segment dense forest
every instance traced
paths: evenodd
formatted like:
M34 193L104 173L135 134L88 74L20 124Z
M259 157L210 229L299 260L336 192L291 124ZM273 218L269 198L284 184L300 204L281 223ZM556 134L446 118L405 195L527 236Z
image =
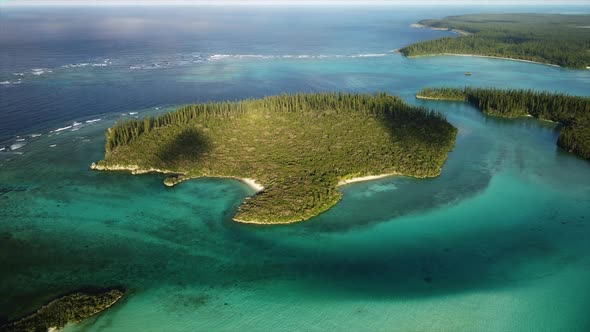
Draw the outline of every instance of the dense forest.
M590 159L590 98L574 96L558 93L538 92L531 90L513 90L474 88L425 88L417 94L417 98L447 100L457 100L466 101L482 110L485 114L510 118L526 116L532 116L544 120L548 120L561 123L562 127L557 144L561 147L586 159Z
M180 180L204 176L219 177L252 178L264 186L264 190L242 203L234 219L241 222L284 223L308 219L330 208L340 199L341 195L336 188L339 181L360 176L386 174L400 174L417 177L429 177L438 175L454 142L457 130L447 122L441 114L422 108L408 105L399 98L383 93L374 95L364 94L324 93L286 95L267 97L262 99L189 105L162 116L118 123L107 132L105 160L98 162L96 169L130 169L138 173L154 170L173 174L166 182L172 185Z
M446 54L468 54L512 58L539 62L574 68L587 68L590 64L590 28L589 30L590 15L530 14L480 14L476 15L451 16L438 20L423 20L418 23L424 26L441 29L458 30L469 33L458 37L449 37L417 43L398 50L406 56L416 56Z

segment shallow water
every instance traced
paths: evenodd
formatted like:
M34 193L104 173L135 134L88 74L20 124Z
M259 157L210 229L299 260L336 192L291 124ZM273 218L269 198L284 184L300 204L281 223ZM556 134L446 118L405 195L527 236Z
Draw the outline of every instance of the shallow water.
M195 43L156 47L137 36L119 38L146 42L147 51L117 44L115 36L103 36L104 42L86 54L108 57L99 50L113 47L119 57L108 54L112 66L61 68L68 63L92 63L72 45L71 58L14 60L14 68L53 68L53 73L25 76L21 84L0 86L3 136L9 146L24 138L25 146L0 154L0 313L15 318L53 297L84 286L125 285L131 292L124 301L103 314L65 330L69 331L194 331L240 330L259 331L330 330L381 331L587 331L590 325L587 313L590 303L590 164L555 147L558 131L555 124L529 119L510 120L487 118L470 106L459 103L416 101L412 95L425 85L520 87L589 95L590 72L493 59L450 57L407 59L387 51L408 42L441 35L427 30L411 31L406 25L422 17L442 16L415 11L395 13L368 10L360 15L346 11L337 19L322 21L312 15L305 24L325 30L332 44L323 45L308 36L316 31L285 31L279 23L296 14L282 13L271 20L260 13L239 17L252 24L252 37L267 30L267 37L246 42L221 29ZM117 119L163 112L170 105L214 99L234 99L286 92L332 90L371 92L384 90L443 112L459 130L459 136L440 177L426 180L396 177L342 186L343 200L333 209L307 222L285 226L263 227L233 223L231 219L241 201L254 191L238 181L223 179L196 179L167 190L162 184L163 176L89 171L88 164L102 157L105 131ZM177 62L157 68L131 69L132 63L151 63L147 50L159 50L157 56L167 59L198 53L205 57L193 63ZM346 27L355 32L361 24L373 27L352 37L355 43L331 39ZM277 42L285 35L302 42L299 48ZM215 54L253 54L274 56L211 58ZM2 76L13 71L3 64ZM295 54L310 56L303 58L284 57ZM174 50L186 46L180 56Z

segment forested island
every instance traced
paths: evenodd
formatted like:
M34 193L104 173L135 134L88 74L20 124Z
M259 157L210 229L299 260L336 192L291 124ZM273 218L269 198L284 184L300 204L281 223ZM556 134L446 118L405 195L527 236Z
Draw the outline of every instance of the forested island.
M453 54L488 56L507 58L537 62L565 67L584 69L590 67L590 15L532 14L474 14L470 15L452 16L441 19L433 19L423 20L413 26L465 32L460 36L444 38L420 42L400 49L399 52L408 57Z
M122 289L111 288L109 289L103 289L79 291L56 299L43 306L34 313L26 317L9 323L0 327L0 331L13 332L23 332L56 331L61 329L71 323L76 323L81 321L107 309L113 305L123 297L125 293Z
M469 103L483 111L486 115L490 115L511 118L529 116L544 120L559 122L562 126L557 143L561 147L583 158L590 160L590 98L574 96L558 93L538 92L530 90L525 90L482 88L468 88L426 88L416 94L416 98L427 99L465 101Z
M295 222L308 219L332 207L342 196L336 188L346 180L365 176L398 174L420 178L437 176L454 144L457 131L440 113L409 105L397 97L382 93L376 94L321 93L285 95L231 102L221 102L190 105L160 116L122 122L109 129L107 133L105 158L91 167L100 170L129 170L134 173L161 172L171 175L164 181L169 186L187 179L201 177L227 177L241 179L253 179L264 188L254 196L246 199L233 219L240 222L270 224Z

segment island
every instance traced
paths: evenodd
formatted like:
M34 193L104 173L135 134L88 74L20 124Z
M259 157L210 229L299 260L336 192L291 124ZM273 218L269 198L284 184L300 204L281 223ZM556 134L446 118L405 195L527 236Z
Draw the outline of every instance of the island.
M78 291L56 299L43 306L34 313L21 319L9 323L3 326L0 326L0 330L8 332L16 332L57 331L71 323L76 323L102 312L116 303L124 296L125 292L123 289L113 288L107 289L98 289Z
M453 147L457 131L440 113L407 104L400 98L387 94L316 93L284 95L230 102L203 103L181 107L176 111L159 116L121 122L109 129L106 135L105 158L90 167L96 170L126 170L136 174L151 172L161 172L169 175L165 182L169 186L197 177L222 177L238 179L255 186L257 193L242 203L233 219L242 223L281 224L306 220L328 209L337 203L341 197L338 186L370 176L402 175L420 178L439 176L448 153Z
M449 37L419 42L397 50L402 54L408 57L443 55L469 55L502 58L548 64L564 67L583 69L588 69L590 65L590 15L532 14L470 14L472 15L451 16L441 19L433 19L423 20L411 26L419 28L428 28L458 32L461 36L455 37Z
M487 115L510 118L530 116L543 120L557 122L561 124L560 134L557 142L558 146L583 158L590 160L590 98L557 93L540 92L528 90L483 88L425 88L415 96L420 99L443 100L467 102L481 110Z

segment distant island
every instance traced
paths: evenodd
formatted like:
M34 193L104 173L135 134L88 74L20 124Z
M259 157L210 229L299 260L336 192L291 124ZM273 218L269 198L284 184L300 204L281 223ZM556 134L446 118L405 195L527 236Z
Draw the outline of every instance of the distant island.
M1 331L11 332L36 331L58 331L70 323L76 323L95 315L107 309L116 303L125 295L125 291L121 289L112 288L108 289L79 291L56 299L43 306L33 313L23 318L9 323L0 327Z
M460 37L449 37L420 42L402 48L398 51L408 57L439 55L470 55L505 58L524 61L529 61L566 67L582 69L588 69L590 65L590 15L534 14L475 14L471 15L451 16L441 19L433 19L423 20L412 26L459 32Z
M237 222L268 224L291 223L308 219L328 209L337 203L341 196L337 186L356 181L389 175L403 175L421 178L439 176L448 153L453 147L457 131L440 113L409 105L397 97L382 93L376 94L321 93L285 95L231 102L222 102L191 105L161 116L121 122L107 131L105 159L91 165L95 170L129 170L133 173L160 172L170 174L164 183L171 186L188 179L202 177L223 177L240 179L254 186L258 193L243 202L234 218Z
M474 88L425 88L415 96L420 99L446 100L467 102L478 108L488 115L511 118L529 116L548 121L559 122L562 126L557 144L566 150L590 161L590 98L574 96L558 93L537 92L530 90L511 90Z

